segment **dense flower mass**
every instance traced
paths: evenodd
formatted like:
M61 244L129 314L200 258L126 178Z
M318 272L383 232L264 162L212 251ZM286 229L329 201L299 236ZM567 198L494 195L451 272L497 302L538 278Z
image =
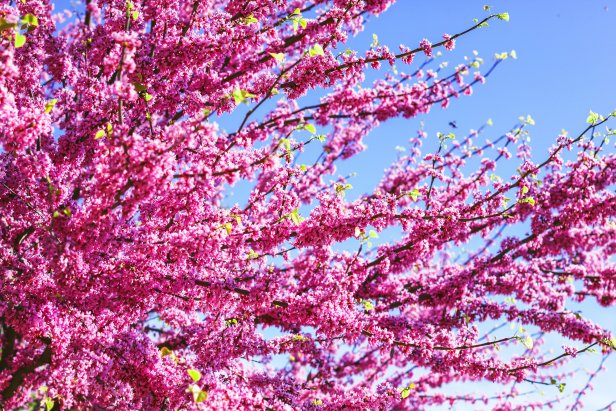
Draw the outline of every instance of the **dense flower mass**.
M533 119L524 119L496 141L481 141L482 128L464 137L441 133L436 144L421 130L371 192L356 196L348 179L338 174L336 166L366 149L362 139L382 122L396 117L413 118L469 94L491 71L478 56L450 69L412 62L453 48L462 33L402 46L398 55L376 41L365 53L344 49L347 39L361 31L368 16L383 13L394 0L139 0L86 0L81 13L58 12L49 0L5 1L0 6L0 254L3 269L0 281L0 396L4 408L163 410L424 409L439 404L484 402L495 410L518 407L514 382L534 381L563 387L562 363L592 349L605 353L615 347L610 332L568 308L571 301L593 300L605 308L616 303L616 195L616 158L597 127L610 119L592 113L580 135L561 135L541 162L533 162L525 137ZM472 381L502 384L503 390L494 397L452 394L447 388L450 383ZM240 183L250 192L245 202L230 205L226 194ZM364 73L396 62L399 68L368 84ZM549 353L541 348L548 332L560 336L559 352ZM504 162L517 162L515 175L498 177L495 170ZM464 33L509 16L499 13L462 29ZM304 151L318 154L306 165L296 161ZM235 122L233 128L218 125L225 116ZM519 324L518 330L498 326L503 323Z

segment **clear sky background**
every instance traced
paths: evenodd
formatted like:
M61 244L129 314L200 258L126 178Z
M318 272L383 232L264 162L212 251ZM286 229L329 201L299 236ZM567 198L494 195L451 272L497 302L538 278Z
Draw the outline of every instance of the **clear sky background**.
M563 128L574 135L584 129L589 109L604 115L616 109L616 0L562 0L558 1L536 0L463 0L419 1L399 0L381 16L371 18L364 32L348 44L350 48L363 52L370 47L373 32L377 34L380 42L397 52L400 42L415 48L424 37L434 42L440 41L443 33L455 34L473 25L473 19L486 17L483 5L491 5L493 12L510 12L510 22L491 20L490 25L458 39L455 52L443 52L442 61L449 60L451 67L464 62L463 57L472 55L474 49L486 60L486 70L495 52L516 50L518 60L509 59L499 66L483 86L475 86L473 96L453 100L447 111L436 107L429 115L409 120L394 120L384 124L367 138L368 149L339 168L342 175L354 171L359 173L352 181L356 195L372 190L386 167L397 157L396 146L405 144L420 126L420 121L424 121L426 131L433 137L437 131L451 132L448 122L456 121L459 133L479 127L490 117L495 125L484 136L493 140L516 123L518 116L530 114L537 123L531 130L534 159L545 158L548 149ZM611 368L594 381L595 390L584 401L588 410L598 410L616 399L616 355L612 355L606 364ZM599 309L586 303L582 308L586 314L616 333L616 307ZM574 361L573 368L596 368L600 355L583 354ZM520 392L536 389L546 393L545 400L554 396L555 387L535 387L528 384L520 387ZM586 375L572 378L564 395L571 395L575 386L586 382ZM72 8L67 0L55 2L57 10ZM479 394L490 387L472 384ZM226 118L221 123L233 124L233 118ZM386 63L380 74L390 69ZM399 64L399 70L411 71ZM517 167L514 156L512 167ZM459 410L472 409L458 406ZM238 199L243 193L237 192Z

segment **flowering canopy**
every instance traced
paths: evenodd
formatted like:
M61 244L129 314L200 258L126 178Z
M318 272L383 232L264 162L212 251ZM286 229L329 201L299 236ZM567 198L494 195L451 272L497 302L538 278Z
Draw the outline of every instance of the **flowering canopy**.
M484 400L504 409L512 406L513 389L492 398L448 395L447 384L458 381L520 382L528 380L565 387L556 365L592 347L605 351L615 348L610 332L566 308L567 302L591 299L606 307L616 302L616 234L615 161L597 127L608 120L591 112L586 129L577 136L560 135L542 162L533 162L525 139L530 116L494 142L479 142L480 129L463 138L439 134L436 151L421 152L428 135L421 131L371 192L351 200L349 180L336 175L336 165L364 150L363 138L386 119L417 116L472 92L472 86L485 80L478 57L449 70L413 63L413 59L454 48L456 39L492 19L509 20L506 13L489 16L461 33L401 46L397 54L376 40L365 54L343 49L347 38L361 31L367 16L383 12L394 0L86 0L83 16L53 15L50 0L18 0L0 5L0 133L1 325L0 394L7 410L25 406L68 409L418 409L445 402ZM553 333L578 343L552 355L540 352L543 333ZM228 208L225 194L240 181L250 181L248 201ZM398 61L410 74L395 71L367 85L365 71ZM509 179L495 176L496 166L511 157L513 148L519 171ZM529 328L505 333L484 328L501 320ZM230 131L221 130L216 119L230 112L237 125ZM314 104L299 103L311 89L326 89ZM321 154L308 164L298 164L298 154L312 150ZM391 241L372 240L389 232L400 234Z

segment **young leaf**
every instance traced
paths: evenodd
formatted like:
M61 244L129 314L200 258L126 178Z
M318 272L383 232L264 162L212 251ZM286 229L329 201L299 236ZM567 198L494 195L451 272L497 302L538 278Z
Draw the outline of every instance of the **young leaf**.
M312 133L312 134L316 134L316 128L313 124L307 123L303 126L304 128L304 129Z
M508 22L509 20L509 13L505 12L497 15L497 18L504 21Z
M100 139L104 137L105 137L105 131L101 129L102 130L98 130L95 135L95 139Z
M45 111L46 113L50 113L53 109L56 103L57 103L57 99L53 99L45 103Z
M298 209L296 208L289 214L289 218L293 221L293 223L297 225L298 223L299 225L302 220L302 219L299 214Z
M415 384L413 383L412 383L407 387L406 387L401 391L401 395L402 399L404 399L408 397L411 394L411 390L415 388Z
M520 203L527 203L531 205L531 206L535 206L536 203L535 202L534 198L530 197L523 198L525 199L520 200Z
M520 338L520 340L524 346L528 349L532 349L534 345L532 338L528 335L527 334L524 338Z
M247 99L251 97L255 97L255 95L245 90L237 89L235 89L232 94L232 98L233 97L236 104L239 104L243 102L247 101Z
M36 16L32 14L28 13L21 18L21 22L26 25L34 27L38 26L38 20Z
M208 397L208 395L207 391L201 390L197 393L193 393L195 403L200 403L206 401Z
M273 57L276 61L281 62L283 62L285 57L284 53L269 53L269 55Z
M255 15L251 14L250 15L246 17L243 19L243 23L246 24L258 23L258 20L253 16Z
M198 382L201 378L201 374L198 370L192 369L188 369L187 372L194 382Z
M365 310L368 311L375 309L374 308L374 304L369 300L362 300L361 302L363 305Z
M147 87L141 83L139 82L134 82L132 83L135 90L136 91L139 93L145 92L147 91Z
M15 35L14 44L15 48L19 48L23 46L25 44L26 40L26 36L19 33L16 33Z
M379 44L378 37L376 34L373 34L373 40L371 44L371 47L375 48L376 46L377 48Z
M316 44L309 50L309 54L312 58L312 56L324 56L324 51L321 45L320 44Z
M586 122L590 124L592 124L598 121L599 119L599 115L591 110L589 115L587 118Z

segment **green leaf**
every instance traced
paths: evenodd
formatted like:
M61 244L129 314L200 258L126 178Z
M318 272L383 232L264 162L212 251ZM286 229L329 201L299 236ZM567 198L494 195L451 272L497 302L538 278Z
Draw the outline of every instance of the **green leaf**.
M281 62L283 62L285 57L284 53L269 53L269 55L273 57L276 61Z
M148 102L154 97L152 95L146 92L144 95L144 99L147 103Z
M587 118L586 122L590 124L592 124L598 121L599 119L599 115L591 110L589 115Z
M309 123L307 123L302 127L306 130L312 133L312 134L316 134L316 128L313 124Z
M323 401L320 399L314 399L312 402L313 405L317 406L321 406L323 405Z
M535 206L535 200L531 197L527 197L521 200L520 199L520 203L527 203L531 205L531 206Z
M300 18L299 21L299 25L304 29L306 28L307 24L307 20L303 18Z
M0 18L0 31L3 31L12 28L13 28L17 25L14 23L10 23L5 20L6 19Z
M379 44L378 37L376 34L373 34L373 40L371 44L371 47L378 47Z
M236 104L239 104L243 102L247 101L247 99L251 97L255 97L255 95L245 90L237 89L235 89L232 94L232 98L233 97Z
M289 140L286 138L282 138L280 141L280 144L282 144L287 152L288 151L291 149L291 145L290 140Z
M243 20L244 24L247 24L258 23L258 20L253 16L255 15L251 14L250 15L244 18Z
M45 407L46 411L50 411L53 409L54 405L54 400L50 398L45 398L43 401L43 402L45 405Z
M504 12L504 13L497 14L497 18L501 20L503 20L507 22L509 21L509 14L508 12Z
M14 44L15 48L19 48L23 46L25 44L26 40L26 36L21 34L22 33L15 33L15 35Z
M207 391L201 390L197 393L195 393L193 394L195 403L200 403L206 401L208 397L208 395Z
M50 113L54 107L58 100L57 99L53 99L45 103L45 111L46 113Z
M527 124L534 125L535 125L535 122L533 118L529 115L528 114L525 121Z
M191 377L194 382L198 382L201 378L201 374L198 370L192 369L188 369L190 370L187 370L188 375Z
M368 236L371 238L378 238L378 235L376 231L374 230L370 230Z
M418 198L420 194L418 189L413 189L413 190L408 193L408 195L414 200L412 201L417 201Z
M297 208L296 207L289 215L289 217L296 225L300 223L302 220L301 216L300 216Z
M374 305L371 300L367 300L363 299L365 300L361 300L361 302L363 305L365 310L368 311L372 310L374 309Z
M351 186L353 185L346 183L348 184L336 184L335 188L336 192L336 194L338 194L342 197L344 197L345 193L346 190L354 188Z
M138 93L146 92L147 91L147 87L139 82L132 82L133 86Z
M310 57L319 55L320 56L324 56L324 51L321 45L319 44L315 44L309 51L309 55L312 56Z
M326 136L322 134L318 135L316 137L320 142L324 142L326 140Z
M560 393L564 392L564 391L566 384L567 383L560 383L559 385L558 383L558 388Z
M134 21L138 19L139 15L139 12L135 11L134 10L131 14L131 16Z
M615 350L616 350L616 337L612 337L609 339L603 339L601 342L607 346Z
M35 27L38 26L38 20L36 16L32 14L28 13L21 18L21 22L24 24Z
M534 345L534 343L532 339L529 335L527 335L523 338L521 338L519 339L522 344L528 349L532 349Z
M298 8L296 8L292 14L293 15L301 15L301 10Z
M173 354L173 352L167 347L162 347L160 351L161 356L164 357Z
M489 11L491 8L492 7L488 5L484 5L483 8L485 11Z
M220 228L224 228L226 231L229 236L232 232L233 227L232 227L231 223L227 223L221 225Z
M100 139L104 137L105 137L106 134L104 130L98 130L95 135L95 139Z
M194 384L190 385L186 392L192 392L194 402L197 403L203 402L208 399L208 395L207 391L201 390L201 388Z
M404 399L408 397L411 394L411 390L415 388L415 384L413 383L412 383L407 387L406 387L401 391L401 395L402 399Z

